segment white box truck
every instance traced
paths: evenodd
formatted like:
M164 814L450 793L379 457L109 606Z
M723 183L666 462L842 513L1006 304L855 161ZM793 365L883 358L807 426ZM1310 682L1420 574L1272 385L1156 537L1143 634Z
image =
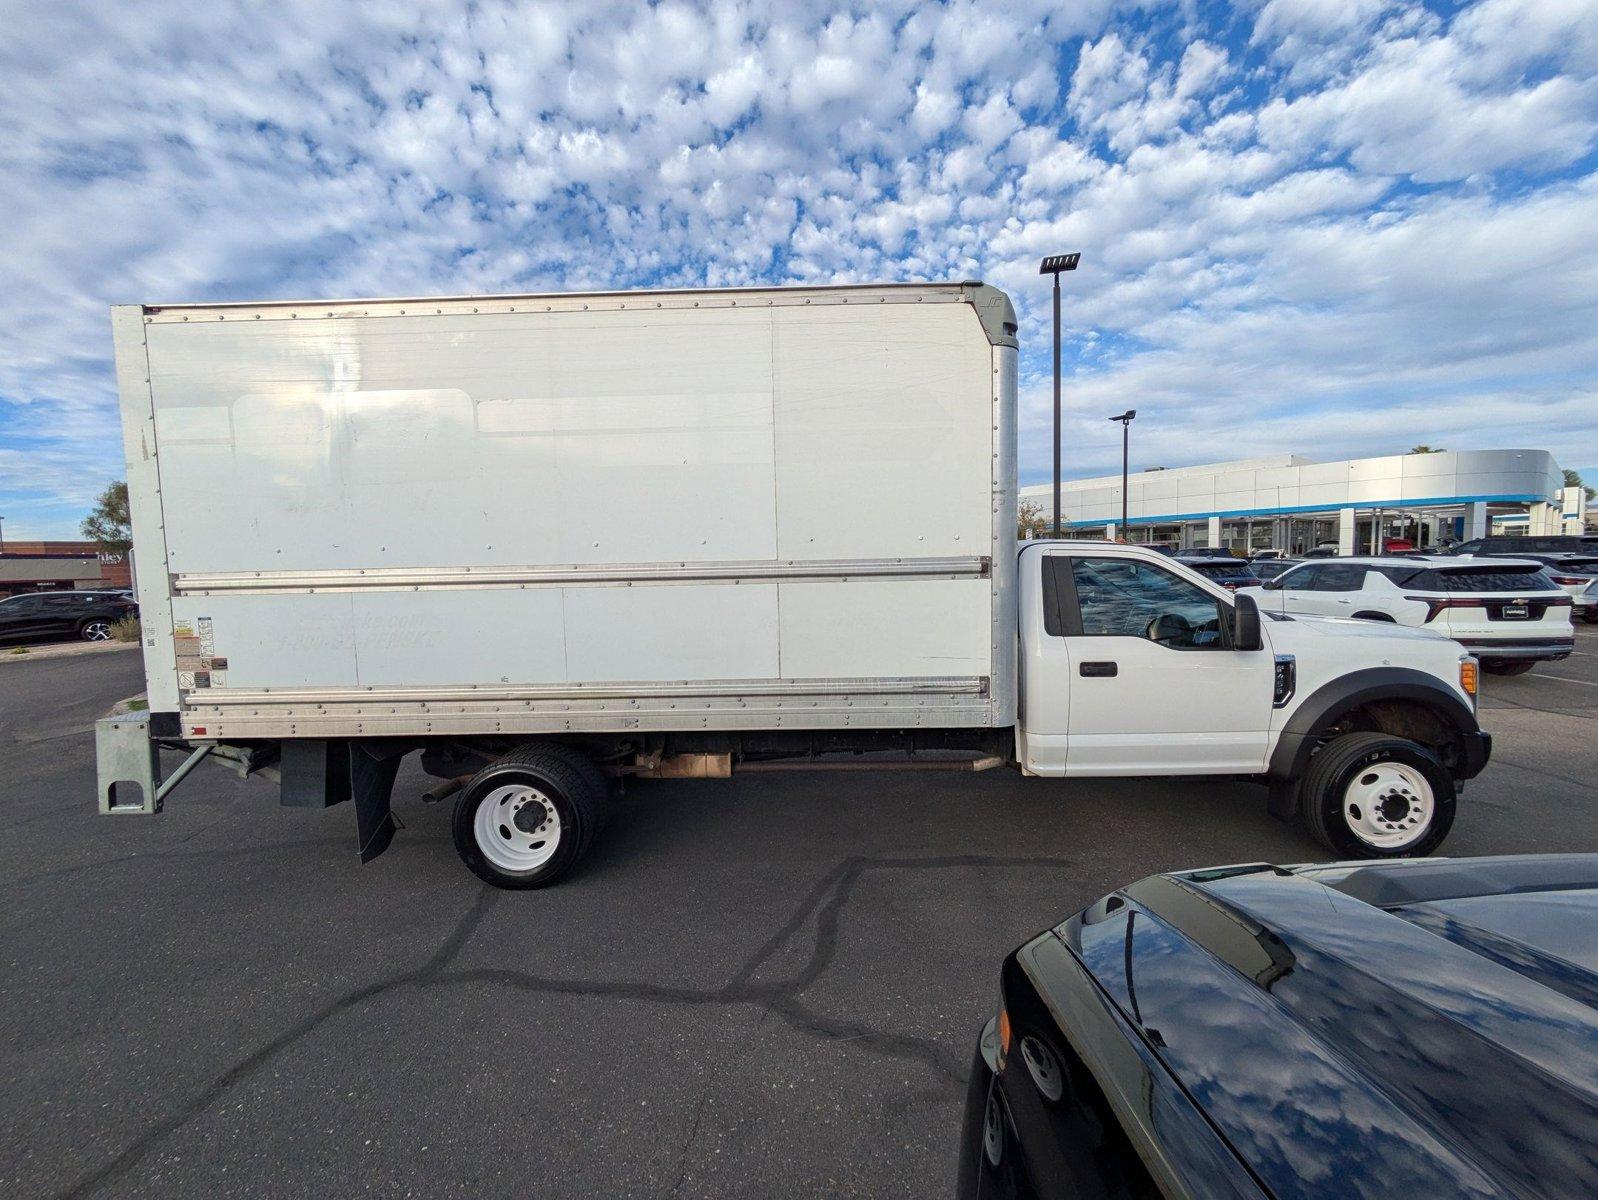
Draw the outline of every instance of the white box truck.
M102 812L150 812L207 755L279 781L282 803L318 807L352 800L361 859L381 853L395 831L389 800L400 759L411 752L455 799L455 842L481 877L508 888L551 884L577 865L621 781L779 769L911 765L943 770L1012 765L1031 776L1242 774L1268 784L1274 814L1300 817L1341 856L1428 853L1448 830L1459 782L1482 769L1490 743L1475 721L1475 661L1441 636L1359 623L1274 620L1156 552L1103 542L1016 543L1016 317L1007 296L980 283L116 307L113 316L150 711L103 722L98 731ZM189 752L163 781L161 750Z

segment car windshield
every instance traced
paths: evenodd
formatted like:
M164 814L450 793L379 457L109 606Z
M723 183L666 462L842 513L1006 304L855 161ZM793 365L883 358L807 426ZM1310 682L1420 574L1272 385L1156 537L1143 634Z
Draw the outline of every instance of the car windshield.
M1491 566L1441 567L1422 570L1402 581L1405 586L1427 591L1462 593L1528 592L1558 590L1544 570Z

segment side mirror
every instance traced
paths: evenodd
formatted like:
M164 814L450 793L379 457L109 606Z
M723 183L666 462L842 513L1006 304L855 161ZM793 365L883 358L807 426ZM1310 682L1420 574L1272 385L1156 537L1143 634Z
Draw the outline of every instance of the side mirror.
M1232 631L1232 649L1242 651L1257 651L1263 649L1263 641L1259 609L1253 597L1243 594L1234 596Z

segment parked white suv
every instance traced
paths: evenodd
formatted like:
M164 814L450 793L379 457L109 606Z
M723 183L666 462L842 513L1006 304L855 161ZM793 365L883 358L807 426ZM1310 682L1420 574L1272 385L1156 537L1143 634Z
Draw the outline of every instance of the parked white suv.
M1263 611L1275 614L1358 618L1429 629L1461 643L1480 659L1483 670L1504 676L1528 672L1537 662L1563 659L1573 652L1572 598L1546 574L1540 562L1519 559L1395 558L1338 558L1303 564L1255 588L1241 589L1254 597Z
M1521 555L1510 556L1537 562L1544 566L1553 582L1573 598L1573 618L1590 623L1598 623L1598 554L1530 553ZM1492 555L1472 556L1472 561L1487 562L1499 560L1502 556Z

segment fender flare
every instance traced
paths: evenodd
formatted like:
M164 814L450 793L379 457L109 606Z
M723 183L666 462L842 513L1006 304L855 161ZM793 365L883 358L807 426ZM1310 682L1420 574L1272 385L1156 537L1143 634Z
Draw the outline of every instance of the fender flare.
M1461 743L1469 744L1483 738L1475 712L1462 699L1427 673L1410 668L1385 667L1360 670L1330 681L1304 699L1285 722L1271 755L1267 775L1276 780L1300 779L1321 735L1348 711L1378 700L1412 701L1426 706L1451 726ZM1465 777L1476 774L1485 762L1485 754L1467 770ZM1467 753L1463 760L1470 766L1473 756Z

